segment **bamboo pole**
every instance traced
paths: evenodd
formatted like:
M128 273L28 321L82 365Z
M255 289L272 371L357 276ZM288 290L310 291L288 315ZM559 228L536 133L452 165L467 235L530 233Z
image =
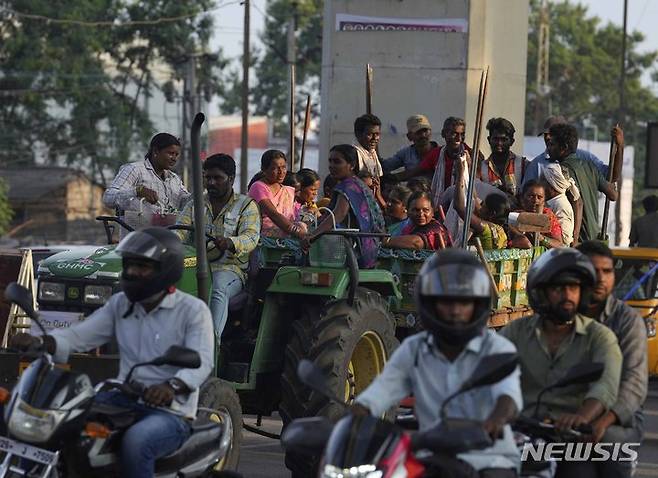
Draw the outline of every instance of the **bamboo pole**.
M290 98L289 111L289 153L290 163L289 170L293 171L294 167L295 153L295 84L296 80L295 76L296 72L296 67L293 62L290 66L290 75L289 94Z
M487 66L481 75L477 107L473 146L473 154L471 160L471 165L469 179L469 183L467 188L466 207L463 229L461 248L467 248L468 236L473 208L473 192L477 170L479 153L479 147L483 118L484 107L486 99L488 81L489 67Z
M373 96L372 88L373 74L373 70L369 62L366 66L366 114L372 114L372 94Z
M606 196L604 206L601 229L597 239L603 241L608 241L608 225L609 219L610 199ZM617 150L617 146L615 142L614 138L612 138L610 144L610 148L608 168L608 182L612 182L614 171L615 165L615 161Z

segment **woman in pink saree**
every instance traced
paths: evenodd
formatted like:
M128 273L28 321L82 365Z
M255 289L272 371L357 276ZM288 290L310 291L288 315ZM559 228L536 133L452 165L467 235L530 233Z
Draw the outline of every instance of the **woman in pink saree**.
M249 196L255 200L259 206L261 212L262 222L261 233L266 236L277 237L293 236L299 238L304 236L306 229L303 224L295 222L299 206L295 199L295 191L293 187L283 185L287 171L287 161L283 152L276 150L267 150L261 158L261 169L263 177L251 185L248 192Z

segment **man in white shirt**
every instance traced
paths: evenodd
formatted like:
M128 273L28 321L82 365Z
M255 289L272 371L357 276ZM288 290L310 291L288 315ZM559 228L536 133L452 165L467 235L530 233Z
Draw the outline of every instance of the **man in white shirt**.
M80 323L65 329L59 329L44 337L43 343L56 362L65 363L70 353L90 350L116 339L120 357L119 380L124 380L134 364L150 361L164 354L171 345L178 345L197 351L201 359L200 368L191 369L168 366L145 366L136 368L131 378L146 386L140 402L118 390L99 393L95 401L130 409L136 413L137 419L123 434L120 450L121 476L131 478L153 476L156 459L168 455L180 447L191 434L190 420L196 416L200 388L211 372L213 365L213 328L210 311L204 302L174 288L183 273L183 247L176 234L163 228L147 228L129 233L117 247L116 252L124 258L121 285L122 292L113 295L106 304ZM12 340L12 346L20 350L26 350L35 342L42 339L26 334L16 334Z
M383 174L383 170L378 157L377 150L380 139L381 131L381 122L379 118L370 114L365 114L355 119L354 126L355 140L353 144L357 151L359 160L359 170L365 169L369 171L378 184L380 178Z
M355 413L370 413L378 417L412 393L415 398L415 410L421 431L439 425L442 402L459 388L490 355L517 352L513 344L486 327L491 309L491 286L486 270L472 253L459 249L444 249L428 259L419 272L415 287L415 302L425 331L407 338L393 354L382 372L363 393L356 398ZM493 446L487 449L467 452L458 456L464 465L487 477L514 477L520 464L520 457L509 424L523 407L519 372L518 367L512 374L491 386L477 388L452 400L447 407L447 417L478 420L495 441Z
M565 177L559 164L557 163L550 163L543 168L543 182L545 183L546 197L546 206L552 210L558 218L562 231L562 241L564 245L571 246L573 239L575 217L572 205L566 195L566 191L571 191L575 201L579 200L580 195L573 179Z

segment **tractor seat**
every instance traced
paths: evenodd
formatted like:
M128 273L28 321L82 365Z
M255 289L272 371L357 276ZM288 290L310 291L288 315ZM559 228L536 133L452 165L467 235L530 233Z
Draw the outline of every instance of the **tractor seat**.
M169 455L157 460L155 464L155 469L156 473L163 473L171 471L178 471L206 456L219 448L220 439L223 431L223 426L219 423L205 421L199 424L196 422L192 424L190 437L185 441L181 447Z

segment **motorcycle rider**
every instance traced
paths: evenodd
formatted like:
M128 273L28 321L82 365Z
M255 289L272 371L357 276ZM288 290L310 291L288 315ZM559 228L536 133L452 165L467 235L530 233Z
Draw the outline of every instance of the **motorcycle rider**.
M614 259L611 251L607 245L600 241L591 240L582 243L576 248L591 259L596 272L597 280L590 299L587 315L610 328L617 337L623 357L621 377L617 401L608 411L592 423L594 440L612 443L640 443L644 432L644 417L642 406L647 396L648 380L647 349L647 336L645 322L634 309L615 297L612 293L615 283ZM630 477L633 469L631 461L617 461L608 463L601 462L598 467L599 476L608 477Z
M412 393L416 400L415 409L421 431L436 425L440 422L439 410L443 401L460 387L487 356L499 353L515 352L514 346L507 340L486 328L492 306L490 282L486 271L474 255L459 249L445 249L430 257L420 270L415 287L415 303L425 330L404 340L388 361L383 371L356 400L355 413L370 413L378 417ZM482 420L484 429L494 438L499 438L491 448L458 455L460 461L456 464L459 474L476 474L489 477L516 477L519 455L509 424L522 407L519 369L494 385L475 389L451 401L447 407L447 416Z
M513 321L501 330L500 334L513 342L517 347L521 362L521 382L526 409L522 413L532 415L540 392L544 387L562 378L571 367L586 362L601 362L606 367L599 380L593 383L570 386L565 394L565 389L554 389L542 394L540 418L547 416L553 420L558 429L565 430L592 423L615 404L619 386L622 358L616 337L607 327L579 313L587 306L596 278L595 270L590 260L583 253L571 248L559 248L545 252L531 266L527 275L527 291L529 302L535 313L531 318ZM556 476L596 476L595 465L590 462L559 461Z
M130 232L115 249L123 258L123 270L120 282L122 291L112 296L107 303L80 323L65 329L55 330L42 341L57 363L66 363L70 352L90 350L116 339L120 354L119 380L123 380L133 365L151 360L162 355L172 345L183 346L197 351L202 359L200 369L186 369L174 367L143 366L135 369L132 378L146 386L142 399L144 403L138 402L119 391L101 392L96 397L97 401L134 410L138 418L135 423L126 430L122 439L120 457L122 477L141 478L153 476L155 460L171 453L180 447L191 434L190 420L196 416L199 388L211 372L213 357L213 329L210 311L203 301L176 289L175 285L183 273L183 247L176 234L164 228L148 228ZM27 334L17 334L12 340L12 346L20 350L26 350L43 339Z

